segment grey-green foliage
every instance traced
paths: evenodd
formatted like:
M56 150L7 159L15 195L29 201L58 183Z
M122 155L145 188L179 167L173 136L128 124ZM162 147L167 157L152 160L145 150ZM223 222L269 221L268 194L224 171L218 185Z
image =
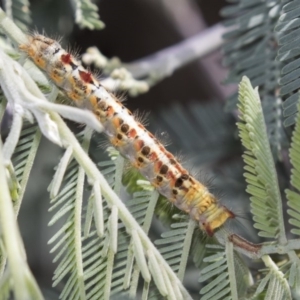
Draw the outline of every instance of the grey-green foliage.
M22 131L16 148L14 154L12 158L12 163L14 167L14 171L16 178L18 181L18 197L14 204L16 212L18 211L22 201L30 174L38 148L40 141L41 137L41 133L36 123L32 124L26 123Z
M240 85L239 94L240 92L238 108L241 114L241 122L238 123L239 133L242 143L246 149L243 156L246 171L244 175L248 184L247 191L251 196L251 211L254 217L255 222L254 227L258 229L261 236L272 238L284 238L284 228L282 212L282 202L279 189L275 166L271 152L265 127L265 122L258 92L258 90L253 91L250 87L248 79L243 79ZM267 209L262 209L263 206Z
M100 19L98 12L98 8L96 4L91 0L70 0L71 5L74 9L75 20L76 24L78 24L80 28L87 28L91 30L98 29L103 29L105 26L103 22ZM27 31L32 23L31 17L30 4L28 0L4 0L3 3L6 12L9 17L15 21L16 25L22 29L22 30Z
M206 282L205 286L201 288L200 293L202 295L201 299L209 299L213 300L224 299L235 299L237 298L242 299L246 294L247 290L252 284L251 275L248 268L241 258L238 253L234 252L231 245L227 244L225 248L217 244L207 244L204 257L201 263L202 265L198 282Z
M280 15L282 4L282 0L269 1L247 0L239 0L228 6L222 10L222 15L228 19L223 23L230 28L224 36L225 44L223 48L224 54L224 64L230 69L225 83L239 83L243 75L249 77L254 86L259 86L261 98L265 108L267 127L273 153L276 157L280 157L280 150L284 141L284 133L282 127L282 101L278 92L279 87L278 83L281 67L281 63L275 59L277 55L278 43L274 29L278 21ZM237 93L234 94L228 98L226 104L227 110L231 110L235 109L237 101Z
M133 247L132 241L127 233L124 224L120 223L119 225L118 244L118 251L115 256L111 279L112 280L111 287L111 294L112 296L116 295L124 297L129 294L133 297L137 294L138 284L140 276L140 270L134 258ZM146 184L145 188L142 186L136 186L137 191L132 194L132 199L126 201L126 206L135 218L144 231L148 233L159 194ZM106 177L109 183L113 186L115 186L115 175L117 171L116 166L116 161L122 157L111 156L114 160L99 163L102 172ZM149 285L145 283L143 289L142 293L146 295L148 292ZM114 153L113 148L108 148L110 154ZM124 173L119 168L118 172ZM123 290L129 288L129 291Z
M264 102L263 106L268 108L265 112L271 144L278 148L283 135L281 125L281 114L285 118L284 123L286 127L294 124L297 110L298 97L297 93L300 87L299 74L299 9L300 5L298 1L290 0L281 1L277 0L273 1L239 0L234 5L226 7L222 12L225 17L229 18L224 24L235 28L224 35L226 43L224 47L225 57L224 61L225 65L229 66L230 70L227 80L227 83L238 82L244 74L249 77L254 86L259 86L262 100ZM236 102L236 93L227 100L227 108L233 109Z
M26 123L19 138L19 141L13 155L11 164L8 169L9 174L8 177L10 192L15 212L17 215L20 208L33 164L34 159L36 155L41 136L38 126L35 124L30 124ZM9 295L10 285L10 278L7 274L3 274L4 272L6 261L6 256L2 239L0 236L0 277L3 276L3 280L1 283L1 290L3 287L3 292L7 291L7 298ZM2 121L7 102L5 98L1 92L0 103L1 108L0 111L0 120Z
M291 292L283 275L281 272L276 272L276 270L270 270L264 277L260 282L257 288L255 293L251 297L250 299L261 299L259 298L266 299L275 300L288 299L292 299L291 294Z
M225 26L232 27L224 36L225 42L223 49L225 55L224 62L230 69L229 73L226 80L227 83L239 83L243 75L248 76L254 86L260 86L261 96L275 96L275 90L278 85L276 80L276 76L279 71L279 65L275 58L277 54L276 39L274 32L274 28L280 15L281 1L275 1L239 0L232 5L225 7L221 12L224 17L229 18L224 23ZM235 93L227 102L228 109L234 108L237 102L237 98Z
M75 21L77 25L78 24L80 28L87 28L91 30L98 29L102 29L105 27L104 23L100 20L98 12L98 8L96 4L92 3L92 0L70 0L74 8L75 17Z
M14 223L15 214L17 216L20 207L28 181L30 173L39 143L41 135L38 128L35 124L30 125L26 124L21 132L11 161L6 163L6 182L1 181L1 193L2 201L8 201L8 205L4 205L5 209L0 209L7 215L10 208ZM15 263L12 262L11 251L7 250L12 246L12 242L9 246L5 240L4 225L1 226L0 245L0 299L9 299L11 290L14 290L16 298L20 299L21 295L25 298L32 297L36 299L41 299L41 294L26 264L23 263L18 257L18 251L22 251L21 257L24 257L24 250L21 240L18 241L18 231L12 227L16 226L12 223L9 227L9 234L13 236L15 246L19 246L14 255ZM1 116L0 118L2 122L3 115L7 102L1 91ZM12 283L12 277L16 278L13 274L14 271L20 274L21 282L20 280L18 285L16 282ZM7 262L11 265L15 264L20 269L13 271L11 267L7 269ZM5 185L7 185L9 192L6 196L4 195ZM3 170L5 166L1 163ZM17 287L14 288L14 283Z
M244 175L247 183L247 190L250 195L251 205L251 212L253 216L254 225L259 231L259 235L276 240L280 244L285 245L287 241L283 215L283 205L275 167L269 144L261 105L258 90L252 88L249 79L243 78L239 91L239 107L241 122L238 123L240 137L245 149L243 157L245 164L245 171ZM295 251L290 251L288 262L283 261L281 271L267 256L263 259L269 271L260 282L254 296L266 292L265 299L287 299L291 298L291 292L287 282L285 276L289 278L289 282L292 288L297 292L298 285L295 281L295 277L298 272L300 264L299 259ZM298 173L300 160L298 159L299 147L298 139L300 118L298 117L295 130L293 134L293 141L290 151L291 161L294 167L292 171L291 184L295 187L299 187L299 178ZM289 208L288 212L292 218L288 221L295 227L299 227L299 206L296 201L299 200L299 193L287 190L288 204ZM299 230L291 228L291 232L295 234L299 234Z
M28 0L4 0L3 3L6 12L9 17L14 20L14 21L22 30L27 31L32 22L31 17L30 5Z
M163 256L168 263L177 274L182 281L186 270L187 262L192 242L192 239L195 228L195 224L193 220L188 220L187 216L179 218L179 222L171 224L171 230L163 233L160 239L155 242Z
M300 193L299 195L300 187L300 175L299 171L300 171L299 159L300 155L299 145L300 137L300 115L299 112L296 116L296 125L293 134L290 152L290 158L292 166L291 183L293 189L286 189L286 195L288 199L287 203L290 208L286 211L290 216L289 222L293 227L291 232L296 235L300 235L300 204L299 206L300 200ZM299 110L299 103L298 105L298 112Z
M154 116L150 115L150 129L152 123L157 124L156 127L163 128L169 136L171 141L170 145L170 149L180 148L184 157L189 156L188 162L191 164L200 165L211 162L215 162L227 156L232 156L234 151L238 153L241 149L239 144L232 133L236 130L233 117L227 114L224 114L223 107L217 103L201 104L195 101L185 103L175 102L169 107L161 107Z
M109 210L106 204L103 208L103 212L105 227L105 234L101 239L97 234L94 222L91 216L93 209L93 193L89 198L87 204L81 203L79 210L82 204L81 213L86 216L84 219L84 236L82 236L82 248L76 246L76 235L81 236L82 229L76 222L77 201L84 195L78 195L77 190L79 187L78 177L80 173L78 169L78 164L73 160L70 164L64 176L65 183L59 194L52 199L51 211L57 211L50 222L51 226L62 218L65 218L64 224L49 242L54 245L51 252L57 252L53 262L59 262L54 277L54 285L57 285L61 280L67 281L61 295L62 299L69 299L81 294L84 299L101 299L105 294L105 290L109 289L111 295L126 295L126 291L124 291L124 280L130 288L130 293L135 295L140 274L138 267L135 264L130 238L126 231L125 225L120 222L118 232L118 252L114 255L110 253L108 248L109 232L108 226ZM155 201L158 197L157 192L143 190L133 194L133 199L128 201L127 205L130 211L142 227L147 231L154 212ZM118 174L124 172L119 162L124 160L113 150L109 148L112 160L99 162L99 166L106 178L109 184L114 188L120 185ZM78 273L78 260L74 259L76 257L81 257L82 263L82 276L80 277ZM76 255L76 251L82 252ZM81 185L85 182L81 180ZM111 277L111 282L107 280Z
M65 184L62 190L55 196L51 200L51 204L50 211L56 211L49 224L52 225L63 219L63 224L57 233L50 239L49 244L52 245L51 253L56 252L54 262L59 262L53 277L53 285L56 286L66 275L70 275L65 285L61 295L62 299L71 299L80 295L80 297L85 298L85 294L83 272L84 265L82 260L84 253L81 244L81 212L85 175L74 159L69 165L69 166L64 177ZM91 250L87 246L86 251ZM88 146L87 142L86 149Z
M278 41L280 46L278 53L277 60L280 61L283 66L280 81L281 88L280 89L280 96L284 99L283 108L283 113L285 118L284 124L287 126L294 124L297 110L298 96L298 91L300 86L299 59L299 47L300 43L299 34L299 24L300 6L299 1L283 1L286 3L283 7L281 16L276 27L276 30L278 34Z
M219 299L231 299L230 281L229 274L227 270L227 263L226 254L223 247L217 246L209 246L208 244L208 248L213 252L208 251L206 256L203 261L209 264L200 271L199 281L204 282L210 279L210 282L200 290L200 294L202 295L201 299L205 300L212 299L216 300Z

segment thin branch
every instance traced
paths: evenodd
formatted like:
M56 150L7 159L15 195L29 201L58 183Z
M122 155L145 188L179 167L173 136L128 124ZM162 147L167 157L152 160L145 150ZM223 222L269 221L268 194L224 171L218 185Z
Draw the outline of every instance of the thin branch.
M132 73L135 78L149 77L150 85L153 85L157 81L172 75L174 71L197 59L201 58L219 48L223 44L222 36L225 32L225 28L221 24L217 24L206 30L173 46L164 49L154 54L131 63L125 65L126 68Z
M14 152L17 145L22 128L23 122L23 115L17 112L13 114L13 120L11 128L7 138L3 146L3 156L4 162L6 166L10 163L11 158Z
M225 245L228 240L232 242L235 250L239 252L252 259L258 259L265 255L278 254L283 254L281 255L287 254L292 257L291 251L300 249L300 239L292 239L288 240L286 244L281 245L276 241L268 242L257 244L252 243L248 241L240 236L227 231L223 227L215 233L215 237L216 237L220 244Z
M83 270L82 247L82 235L81 237L82 228L81 219L83 195L85 175L84 169L80 167L79 169L77 181L76 195L74 215L75 230L74 233L75 248L76 262L76 275L78 284L79 294L82 299L85 299L85 292L84 279Z

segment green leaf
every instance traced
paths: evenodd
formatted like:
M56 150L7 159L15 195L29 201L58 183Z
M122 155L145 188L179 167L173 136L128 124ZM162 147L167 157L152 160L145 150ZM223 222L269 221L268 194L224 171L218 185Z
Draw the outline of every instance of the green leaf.
M85 174L82 168L73 160L69 165L66 171L64 179L65 183L64 187L56 197L51 201L53 204L50 210L58 209L56 213L52 218L50 224L52 225L62 218L67 218L65 223L51 239L48 244L55 244L50 252L59 251L53 261L60 261L54 274L53 281L54 286L58 284L62 279L68 275L68 278L61 294L61 299L71 299L80 294L80 299L87 299L86 294L84 278L84 268L82 240L81 215ZM84 146L88 148L90 135L84 142ZM79 138L83 138L82 133Z
M75 22L79 25L80 29L87 28L91 30L99 29L103 29L105 26L103 22L99 19L98 9L97 5L93 4L90 0L72 0L75 12Z
M286 211L290 215L289 224L293 225L292 232L298 236L300 233L300 193L299 195L300 189L300 159L299 161L300 153L300 147L299 149L300 141L300 113L298 112L296 116L296 125L292 137L292 141L291 146L289 152L290 160L292 165L291 176L291 184L295 189L294 191L286 188L285 192L288 200L287 204L291 208ZM299 103L298 108L299 110Z
M273 1L237 0L233 4L226 7L221 11L222 15L227 18L224 24L230 28L224 35L225 45L223 46L224 56L224 64L230 69L225 82L229 84L234 83L239 83L243 76L248 76L254 86L259 86L267 128L267 131L271 146L272 151L276 159L281 158L280 152L282 145L286 143L285 133L283 129L281 99L278 94L278 80L281 67L281 62L276 60L277 50L277 37L274 30L280 15L281 7L283 6L282 1L278 0ZM238 96L235 92L227 99L226 108L229 111L235 110Z
M300 26L299 21L299 5L298 1L286 0L284 4L276 29L278 36L278 42L280 46L278 53L277 60L281 62L282 68L280 82L281 87L280 92L281 95L284 100L283 105L283 114L285 118L284 124L286 127L294 124L296 119L296 114L298 110L298 101L299 97L298 92L300 85L299 51L300 42L299 35L299 30Z
M239 109L241 122L238 123L239 133L242 143L247 149L243 157L246 165L244 170L248 171L244 175L248 184L247 191L253 197L250 197L251 203L251 212L253 216L254 223L254 227L259 229L259 235L269 237L278 238L281 243L286 241L282 211L282 202L273 158L269 142L263 113L257 89L253 89L249 80L247 77L243 77L239 89Z
M228 242L225 249L217 245L207 245L207 250L205 260L208 264L206 267L201 269L200 273L199 282L203 282L208 281L200 291L201 299L231 299L242 298L245 294L246 289L251 285L250 275L249 270L238 255L233 250L232 244Z
M29 28L32 22L32 20L30 15L31 13L30 8L30 4L28 0L5 0L4 2L5 11L7 15L8 16L13 20L19 28L26 32Z
M187 263L188 255L190 251L192 244L192 239L195 227L195 223L193 220L189 220L186 218L180 222L175 223L171 224L171 230L163 233L161 236L162 238L155 241L155 245L159 245L159 250L165 259L172 268L178 275L178 276L182 281L184 275Z

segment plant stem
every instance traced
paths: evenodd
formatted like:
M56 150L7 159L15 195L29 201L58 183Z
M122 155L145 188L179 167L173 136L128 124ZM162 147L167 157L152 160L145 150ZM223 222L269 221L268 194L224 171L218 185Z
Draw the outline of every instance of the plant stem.
M225 29L220 23L206 30L173 46L166 48L151 55L131 63L125 64L125 67L132 73L135 78L139 78L148 76L152 78L152 82L149 83L152 85L157 81L172 75L174 71L182 67L191 62L204 56L220 47L223 43L222 36L225 32Z
M25 252L24 247L21 241L21 237L18 229L11 199L6 178L6 172L2 156L2 146L0 143L0 181L1 185L0 202L0 221L3 237L6 253L8 260L8 266L13 279L14 293L15 299L20 300L43 299L42 295L32 275L26 262Z

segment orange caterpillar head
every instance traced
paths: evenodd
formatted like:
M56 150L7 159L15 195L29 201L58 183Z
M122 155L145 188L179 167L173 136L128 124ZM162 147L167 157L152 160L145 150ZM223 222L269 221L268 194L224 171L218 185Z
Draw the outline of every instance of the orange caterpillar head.
M209 236L213 236L214 235L214 231L220 227L230 218L235 218L235 216L233 212L232 212L224 206L216 204L212 205L210 209L206 211L202 214L199 220L199 225L202 230L206 232Z
M42 35L36 34L33 35L28 37L28 43L19 45L19 49L27 53L27 54L35 63L37 65L42 69L46 69L47 60L55 53L56 49L60 49L62 47L54 40L46 37Z

